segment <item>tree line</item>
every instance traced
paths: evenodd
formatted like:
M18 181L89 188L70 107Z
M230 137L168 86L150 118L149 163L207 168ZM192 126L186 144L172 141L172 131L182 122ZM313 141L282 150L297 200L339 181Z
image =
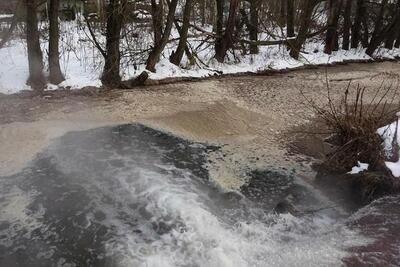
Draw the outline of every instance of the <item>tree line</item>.
M156 66L167 44L172 41L176 42L175 50L169 55L169 61L179 67L185 55L189 62L201 61L189 41L190 33L213 46L214 59L222 63L226 60L229 53L236 53L257 55L261 46L280 45L286 47L291 57L298 60L306 42L311 38L317 39L324 43L324 52L329 55L334 51L363 47L368 55L373 56L376 50L381 47L391 49L400 47L400 0L135 0L104 0L104 17L102 33L105 37L105 44L96 39L95 30L86 16L85 18L90 35L94 44L104 58L104 64L101 80L105 87L131 86L142 83L149 77L146 71L127 83L121 81L120 71L121 65L121 38L130 32L125 30L135 13L135 9L139 9L149 15L150 19L148 24L153 37L153 43L149 45L145 63L147 71L156 72ZM47 81L43 73L43 57L40 45L40 32L38 27L37 8L44 1L36 0L19 0L18 5L26 10L25 22L30 76L28 82L34 90L43 90ZM48 55L49 81L54 84L58 84L64 80L59 61L59 10L60 0L47 0L49 30ZM175 29L179 34L179 38L171 41L171 32ZM271 29L279 29L279 35ZM261 34L269 38L260 38Z

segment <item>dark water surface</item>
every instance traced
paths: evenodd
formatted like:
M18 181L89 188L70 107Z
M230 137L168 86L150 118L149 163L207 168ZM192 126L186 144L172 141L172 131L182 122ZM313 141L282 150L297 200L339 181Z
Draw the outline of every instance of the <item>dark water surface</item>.
M316 211L319 207L328 205L322 197L295 177L272 171L253 171L249 185L242 188L241 193L225 193L213 185L205 167L207 153L219 148L191 142L139 125L123 125L116 127L107 127L81 132L72 132L58 139L18 174L0 178L0 266L333 266L355 262L354 258L363 259L362 249L373 249L368 233L359 216L350 221L338 211ZM273 208L284 199L290 201L302 209L298 218L289 214L277 215L272 212ZM397 216L389 224L399 231ZM389 236L387 240L397 248L398 242Z

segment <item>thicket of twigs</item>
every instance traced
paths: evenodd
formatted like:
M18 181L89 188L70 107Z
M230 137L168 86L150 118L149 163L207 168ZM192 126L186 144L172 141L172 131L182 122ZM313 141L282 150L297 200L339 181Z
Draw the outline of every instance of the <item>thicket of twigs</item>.
M381 85L373 94L372 98L366 99L366 88L359 85L352 87L350 82L344 90L340 99L333 99L329 82L326 82L328 103L325 107L317 104L311 99L306 98L311 107L324 122L328 128L331 135L327 141L333 145L333 149L326 157L323 164L324 167L336 172L348 172L359 161L370 165L369 170L374 171L381 171L385 168L384 163L386 156L381 138L377 133L377 129L393 122L396 118L396 114L400 109L399 99L397 95L397 90L393 86Z

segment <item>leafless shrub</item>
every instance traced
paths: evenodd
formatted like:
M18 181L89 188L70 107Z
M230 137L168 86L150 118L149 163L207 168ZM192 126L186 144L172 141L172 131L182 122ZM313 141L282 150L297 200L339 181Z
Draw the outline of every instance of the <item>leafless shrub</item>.
M326 82L328 103L327 106L319 106L315 101L304 96L311 107L324 122L328 128L331 135L327 141L334 146L333 150L327 155L325 160L322 165L329 170L337 172L347 172L359 161L370 164L369 170L380 170L384 169L385 152L383 151L382 140L377 133L377 129L393 122L400 107L397 96L397 88L382 84L374 93L371 99L366 101L366 88L358 85L353 90L350 82L346 87L342 96L336 102L332 97L329 81ZM352 89L354 93L351 94Z

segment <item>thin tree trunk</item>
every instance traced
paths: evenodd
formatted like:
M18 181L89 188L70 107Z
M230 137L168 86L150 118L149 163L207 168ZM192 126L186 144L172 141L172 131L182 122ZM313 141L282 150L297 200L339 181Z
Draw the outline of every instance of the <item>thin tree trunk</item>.
M250 3L250 22L248 26L249 30L249 32L250 40L256 42L258 41L258 16L259 4L259 0L251 0ZM257 54L259 51L258 46L255 44L250 44L250 54Z
M50 73L49 78L50 82L54 84L58 84L65 80L65 79L61 71L59 60L60 55L59 52L59 25L58 21L59 7L59 0L50 0L49 11L49 71Z
M119 48L121 36L121 31L123 24L123 20L124 16L123 11L125 8L127 0L111 0L107 8L107 18L106 41L106 50L105 63L102 75L101 80L104 86L109 87L117 87L121 85L120 66L120 52Z
M331 54L333 50L334 51L338 51L338 34L337 29L340 11L341 9L341 0L329 0L328 5L329 3L329 8L328 25L326 35L324 52L327 54Z
M38 26L37 15L37 0L25 0L26 8L26 15L27 29L26 31L28 56L29 68L29 76L27 84L31 86L34 90L41 91L44 89L46 83L45 78L43 74L43 57L42 52L40 46Z
M281 27L284 27L286 24L286 1L284 0L280 0L279 3L279 9L280 7L279 14L280 12L279 17L279 23Z
M169 8L166 25L161 39L157 44L156 42L154 47L150 53L146 64L146 69L150 71L155 72L155 66L159 60L160 56L166 45L168 41L175 18L174 17L177 4L177 0L172 0L168 6Z
M399 48L400 46L400 29L399 29L396 35L396 40L394 44L395 49L396 48Z
M307 38L307 35L311 21L313 12L316 2L317 1L311 0L304 0L301 19L298 34L294 42L290 42L290 54L294 59L298 59L300 54L300 51L303 45Z
M216 30L215 49L215 53L216 55L219 54L222 49L223 37L223 30L224 10L224 0L216 0L217 17L216 20Z
M366 15L364 15L362 18L362 26L363 28L361 41L363 48L364 48L368 47L369 41L369 31L370 25L369 27L368 19ZM364 14L366 14L367 14L365 8L364 10Z
M357 4L355 17L353 27L352 27L351 46L353 48L358 48L358 47L360 40L360 34L361 30L362 18L364 15L364 0L357 0Z
M381 44L383 37L382 31L383 27L383 19L386 6L388 2L388 0L382 0L380 10L376 19L375 24L375 28L368 46L366 52L367 55L372 56L375 51L380 44Z
M400 0L397 3L395 12L392 23L391 24L388 30L387 29L385 44L385 48L389 49L393 49L394 44L397 36L397 34L400 30Z
M151 0L152 19L153 25L154 39L154 43L156 44L160 42L162 37L163 29L163 18L164 6L163 1L165 0L159 0L159 3L157 4L156 0Z
M350 37L351 21L351 17L352 1L354 0L346 0L346 2L344 12L343 32L343 38L342 49L347 50L349 50L350 46Z
M239 0L231 0L230 3L229 14L228 19L226 25L225 32L221 41L221 44L216 52L215 57L216 58L218 62L224 62L225 57L227 52L233 45L234 32L235 24L237 13L238 8Z
M201 24L203 27L206 23L206 0L200 0L201 17Z
M290 38L295 36L294 23L295 12L294 5L294 0L286 0L287 10L287 16L286 20L287 24L287 37L289 37Z
M186 2L184 10L182 26L180 30L179 31L180 37L179 41L178 46L175 52L172 52L171 56L170 57L170 62L178 66L179 66L186 48L187 46L187 38L190 21L193 0L186 0Z

